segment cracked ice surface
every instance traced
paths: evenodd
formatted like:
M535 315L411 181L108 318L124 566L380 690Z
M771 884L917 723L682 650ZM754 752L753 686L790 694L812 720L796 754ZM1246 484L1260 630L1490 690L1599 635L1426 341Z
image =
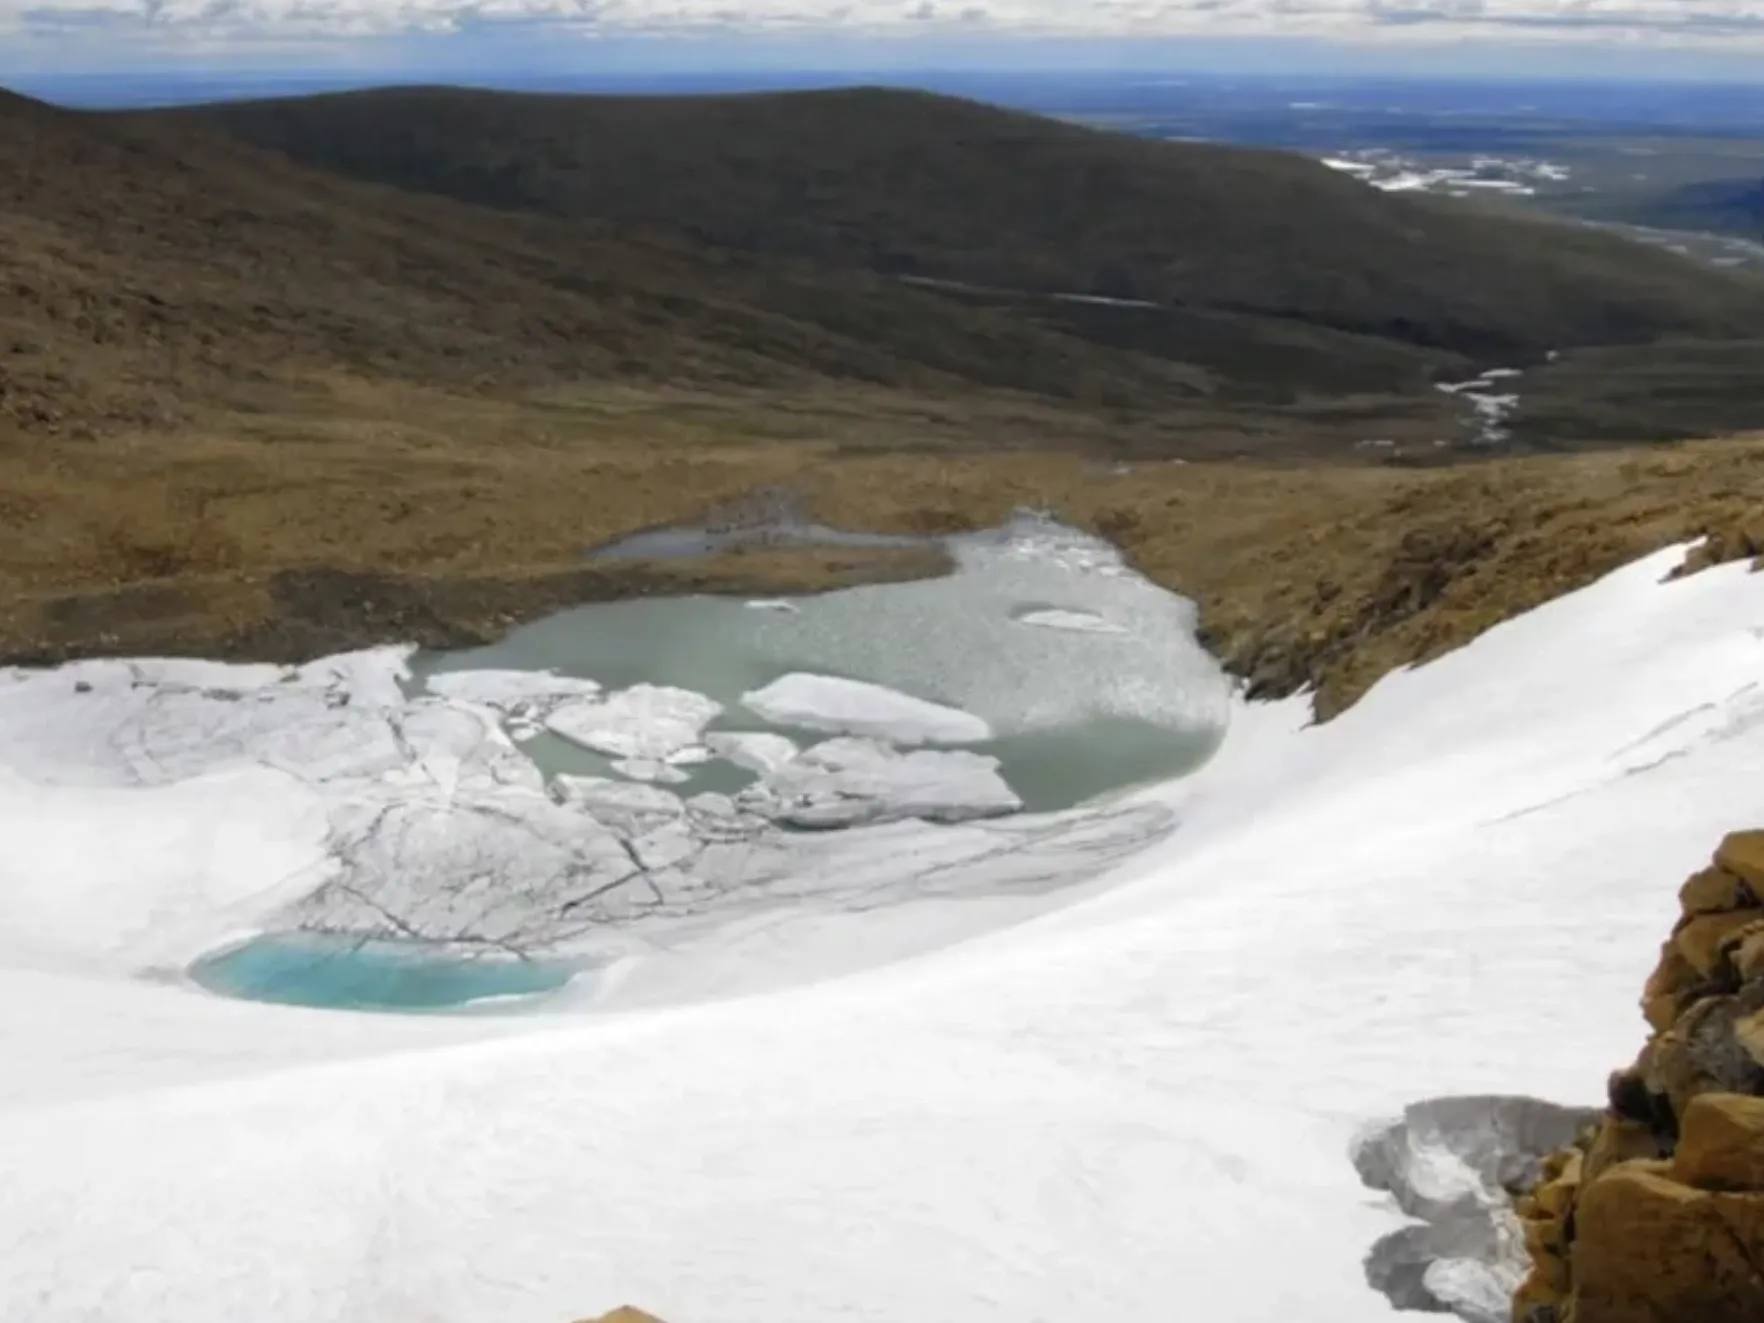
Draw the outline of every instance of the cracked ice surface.
M603 687L595 680L557 675L553 673L504 669L441 672L427 678L426 687L430 692L459 701L492 707L511 717L541 720L564 701L597 698Z
M987 756L895 751L874 742L838 738L804 750L771 732L703 732L722 705L679 687L637 685L603 696L591 682L565 676L488 671L448 673L424 693L408 694L407 649L381 649L290 668L154 660L80 663L46 672L0 671L0 772L68 817L100 789L161 821L155 840L191 842L183 859L154 857L138 887L128 879L138 862L126 851L41 911L39 896L9 942L52 960L80 946L79 907L113 887L120 898L81 960L169 976L203 950L252 930L298 928L495 945L522 951L607 940L609 928L691 926L805 900L867 908L920 895L1015 887L1035 891L1086 871L1075 857L1049 870L1062 831L1088 831L1083 813L1024 832L903 825L904 834L831 843L784 830L788 825L842 826L915 817L946 821L1009 812L1021 805ZM611 766L635 780L543 775L508 732L535 720L619 758ZM715 755L764 771L753 793L682 795L653 782ZM1146 809L1116 823L1141 842L1168 830L1168 814ZM229 816L218 845L205 842L208 808ZM161 870L188 878L153 898ZM208 873L225 860L224 884Z

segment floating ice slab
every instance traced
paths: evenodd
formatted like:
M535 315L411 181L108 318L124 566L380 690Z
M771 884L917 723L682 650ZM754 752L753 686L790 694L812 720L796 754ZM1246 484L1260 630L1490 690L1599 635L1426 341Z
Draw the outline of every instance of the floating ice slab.
M984 720L967 712L908 695L877 684L831 676L797 672L785 675L760 689L743 695L742 703L762 718L777 724L818 731L879 738L902 744L957 744L981 742L991 738L992 730Z
M664 760L699 742L703 729L723 711L722 704L702 694L673 686L638 684L608 696L604 701L572 702L558 708L547 717L545 725L555 733L585 747L618 758Z
M1125 628L1093 612L1058 608L1031 609L1014 616L1018 623L1038 627L1084 633L1107 634L1126 634Z
M712 732L705 737L706 747L716 756L740 766L763 774L770 772L794 759L800 752L795 742L784 736L768 732Z
M653 758L622 758L613 760L612 766L616 771L634 781L650 783L682 784L690 780L690 775L672 762Z
M897 750L873 740L840 737L815 746L766 776L760 785L738 795L736 802L766 817L796 827L828 828L915 818L943 822L998 816L1020 810L1022 802L998 774L998 760L966 751Z

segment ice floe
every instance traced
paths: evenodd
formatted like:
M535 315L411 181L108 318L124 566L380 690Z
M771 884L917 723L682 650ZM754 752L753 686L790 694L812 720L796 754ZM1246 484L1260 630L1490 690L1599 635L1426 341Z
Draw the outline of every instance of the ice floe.
M797 744L787 737L770 732L714 731L705 736L705 745L710 752L739 766L761 773L769 772L793 760L799 752Z
M564 738L598 752L623 759L668 761L697 745L706 726L724 710L722 704L704 694L668 685L638 684L598 700L571 701L553 710L544 720L547 728Z
M876 740L847 737L822 742L768 773L758 785L736 797L736 803L764 817L793 826L823 828L915 818L944 823L1016 812L1023 803L998 774L998 759L962 750L899 750Z
M675 763L659 759L638 757L614 759L611 765L618 772L634 781L669 784L684 784L690 780L690 774Z
M762 688L743 694L742 704L768 722L807 730L880 738L902 744L957 744L982 742L992 737L992 729L983 719L965 711L909 695L878 684L832 676L797 672L782 676Z
M1108 634L1125 634L1126 628L1092 612L1058 608L1042 608L1025 611L1014 617L1019 623L1036 627L1083 633Z

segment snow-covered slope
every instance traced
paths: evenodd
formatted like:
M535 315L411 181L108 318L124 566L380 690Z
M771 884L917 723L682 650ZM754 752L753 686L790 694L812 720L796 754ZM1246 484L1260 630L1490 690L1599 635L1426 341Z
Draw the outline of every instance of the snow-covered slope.
M744 994L704 1000L683 955L636 962L607 1005L632 989L699 1000L499 1023L362 1017L235 1003L123 980L81 947L76 918L130 933L198 907L164 850L214 850L218 866L255 847L300 865L309 806L262 780L287 772L211 769L208 782L147 789L29 784L12 754L0 803L8 845L0 873L0 1318L7 1323L492 1323L558 1323L631 1300L677 1323L870 1321L1331 1323L1388 1317L1359 1260L1398 1215L1359 1185L1347 1148L1363 1126L1431 1094L1502 1091L1590 1101L1638 1031L1633 999L1673 911L1673 887L1720 833L1764 816L1764 581L1737 565L1662 584L1675 551L1655 555L1426 667L1390 676L1335 723L1309 729L1301 701L1240 710L1220 755L1199 775L1143 797L1178 813L1181 826L1060 906L985 933L986 901L908 904L874 915L789 915L727 935L719 977ZM871 920L908 956L837 978L842 952ZM740 977L787 949L811 985ZM87 883L135 865L143 895Z

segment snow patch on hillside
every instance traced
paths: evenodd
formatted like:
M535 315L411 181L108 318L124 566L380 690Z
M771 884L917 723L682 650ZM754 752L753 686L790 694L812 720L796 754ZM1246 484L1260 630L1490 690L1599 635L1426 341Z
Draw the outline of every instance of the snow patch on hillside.
M779 901L651 946L634 943L609 967L599 1002L515 1021L435 1022L242 1004L122 977L181 924L215 927L328 866L312 769L376 795L389 776L490 810L526 793L495 736L466 741L470 703L425 715L424 757L412 761L383 658L285 676L188 675L126 701L130 672L108 663L0 684L0 820L10 847L0 867L0 1245L0 1319L298 1323L556 1323L631 1299L679 1323L1075 1319L1163 1323L1176 1313L1240 1323L1360 1323L1389 1309L1364 1281L1363 1255L1405 1215L1361 1185L1349 1147L1417 1098L1494 1092L1589 1102L1635 1038L1634 1000L1683 877L1723 831L1756 824L1764 755L1764 577L1730 565L1667 584L1682 548L1649 557L1426 666L1391 674L1337 721L1311 727L1304 700L1239 708L1220 754L1196 776L1079 813L935 829L912 822L818 836L826 875L861 896L865 870L932 893L885 909ZM288 685L305 716L245 740L230 721L201 741L191 689L226 683L248 722L257 694ZM1024 889L936 895L938 871L967 848L1019 863ZM655 786L618 791L630 813L672 814ZM112 725L70 722L74 698L106 706ZM1007 832L1037 838L1036 849L989 854ZM1134 814L1181 824L1160 841Z

